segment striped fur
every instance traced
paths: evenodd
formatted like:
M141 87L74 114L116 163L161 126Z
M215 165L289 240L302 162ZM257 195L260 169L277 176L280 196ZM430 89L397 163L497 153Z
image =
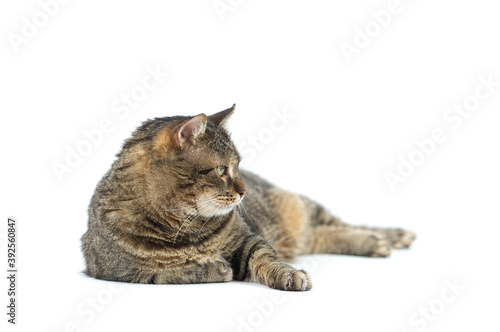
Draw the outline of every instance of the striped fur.
M285 263L298 255L312 253L330 253L381 257L388 256L392 248L404 248L409 246L415 237L414 233L398 229L387 229L349 226L310 199L278 188L254 174L238 169L240 157L223 124L234 111L234 107L207 117L204 113L192 118L179 116L152 119L143 123L124 144L114 163L98 184L89 207L88 231L82 236L82 248L89 276L101 279L126 282L160 284L180 284L245 280L259 283L281 290L309 290L313 285L306 271L296 269Z

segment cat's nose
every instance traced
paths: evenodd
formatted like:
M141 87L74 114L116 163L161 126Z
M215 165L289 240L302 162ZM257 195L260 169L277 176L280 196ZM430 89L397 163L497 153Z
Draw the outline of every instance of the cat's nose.
M242 199L246 192L246 190L244 189L242 190L237 191L240 196L241 200Z
M243 198L246 192L246 187L244 183L241 179L236 179L234 182L234 187L235 191L239 194L241 199Z

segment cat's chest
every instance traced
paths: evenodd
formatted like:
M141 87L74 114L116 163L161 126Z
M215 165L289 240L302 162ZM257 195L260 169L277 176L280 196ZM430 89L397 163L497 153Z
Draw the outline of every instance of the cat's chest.
M161 261L167 266L173 267L174 266L181 266L187 264L191 264L196 263L201 264L205 264L210 262L219 261L223 258L221 252L218 248L207 248L204 246L199 246L193 245L181 248L168 250L168 254L167 257L162 257Z

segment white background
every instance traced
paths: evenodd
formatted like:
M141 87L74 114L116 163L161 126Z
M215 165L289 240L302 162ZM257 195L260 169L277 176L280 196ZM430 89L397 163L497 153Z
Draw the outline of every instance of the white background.
M2 331L58 331L134 331L287 331L492 331L498 329L498 262L499 200L500 86L496 88L456 129L442 118L448 109L474 95L480 76L500 82L499 7L491 0L457 1L401 0L398 13L348 62L341 50L341 42L353 45L357 29L376 28L371 12L386 9L390 1L304 1L222 0L231 10L219 15L212 1L75 1L64 3L39 31L16 48L10 40L14 34L22 37L23 26L42 10L38 1L11 1L0 4L1 48L0 74L1 144L1 230L2 265L6 271L6 217L17 217L19 250L18 325L6 324L6 279L1 283ZM301 293L276 292L260 285L238 282L204 285L121 285L111 293L110 284L84 276L79 239L86 229L88 203L98 180L111 164L122 143L142 121L156 116L210 114L235 104L237 109L229 125L234 139L243 150L253 137L261 137L260 150L241 164L281 186L309 195L352 223L403 227L415 231L419 238L410 250L397 251L388 259L317 255L299 258L294 264L308 268L314 284L312 291ZM428 139L435 128L441 128L448 137L392 192L383 173L397 171L400 157L418 156L416 140ZM52 167L55 162L64 164L69 150L86 140L83 131L95 130L104 118L114 125L81 161L59 180ZM170 74L129 113L112 111L117 99L141 85L149 66ZM268 136L276 113L285 109L295 117ZM446 283L458 283L461 288L453 292ZM428 310L432 316L423 319L418 310ZM95 310L89 303L96 298Z

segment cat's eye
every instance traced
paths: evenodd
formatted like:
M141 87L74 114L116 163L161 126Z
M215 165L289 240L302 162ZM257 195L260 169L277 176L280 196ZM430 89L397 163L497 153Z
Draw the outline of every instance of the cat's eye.
M218 175L220 176L224 175L226 171L226 167L222 166L217 166L216 169Z
M199 174L206 175L210 173L213 169L214 168L211 168L207 169L199 171Z

